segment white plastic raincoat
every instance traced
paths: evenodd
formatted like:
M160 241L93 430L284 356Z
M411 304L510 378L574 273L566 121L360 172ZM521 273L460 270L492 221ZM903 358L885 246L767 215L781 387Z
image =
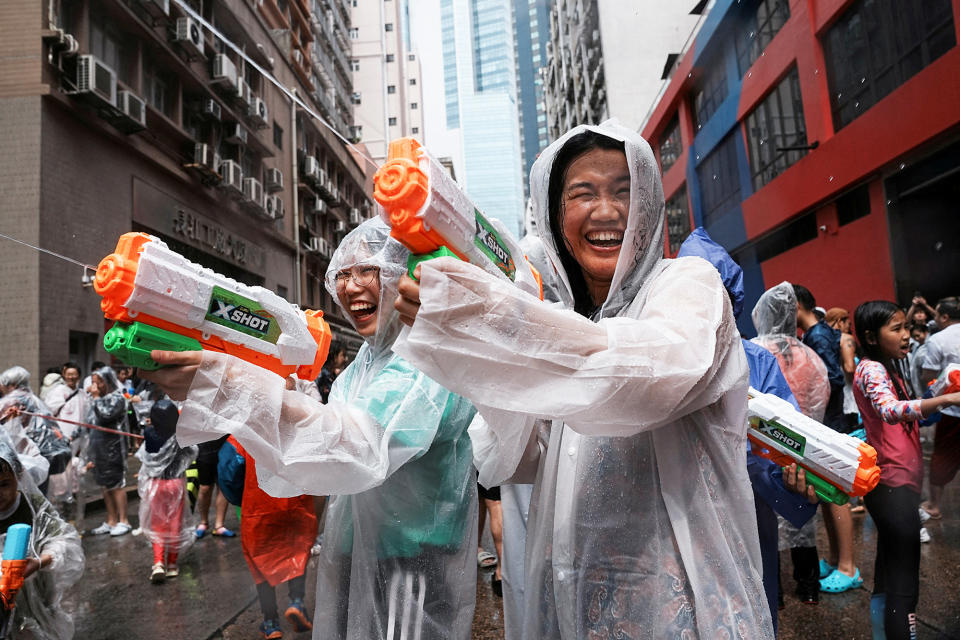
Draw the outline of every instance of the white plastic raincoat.
M388 236L389 228L377 218L363 223L343 240L327 270L327 287L336 298L335 274L359 264L380 267L379 324L375 335L367 339L354 360L335 381L326 405L295 391L285 391L282 378L243 361L207 352L187 396L178 427L178 438L184 445L231 432L255 459L260 486L275 496L331 495L319 565L314 638L368 640L402 637L411 639L469 639L475 601L477 513L475 484L467 428L476 411L467 401L446 390L390 351L400 325L393 303L409 252Z
M51 563L25 579L23 586L17 596L11 637L16 639L61 640L72 638L74 633L73 619L61 606L64 591L78 581L83 574L85 560L79 536L73 526L65 522L35 486L30 475L25 473L12 444L6 434L0 432L0 458L6 461L18 476L20 501L29 507L33 529L28 547L28 557L40 558L45 553L52 557ZM5 541L6 533L0 536L0 549Z
M545 150L534 165L530 181L538 229L549 229L547 191L554 157L569 138L588 129L623 142L631 175L631 200L626 231L609 295L591 320L541 302L467 264L446 258L422 264L419 316L393 348L434 378L474 401L490 428L486 438L474 440L483 485L497 485L514 475L525 455L538 463L527 538L524 639L727 637L772 638L772 627L761 582L758 538L752 493L745 464L747 366L727 296L715 267L698 258L662 259L664 204L659 172L649 145L634 132L611 122L598 127L577 127ZM547 253L562 279L561 302L572 309L573 297L551 233L542 236ZM537 418L552 419L552 429L533 430Z

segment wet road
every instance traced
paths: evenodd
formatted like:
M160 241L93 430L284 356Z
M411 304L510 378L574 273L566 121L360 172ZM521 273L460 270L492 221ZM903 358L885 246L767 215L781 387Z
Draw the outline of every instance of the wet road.
M203 538L181 559L181 577L156 587L147 581L152 560L147 540L129 535L118 538L85 535L83 543L87 556L86 575L67 597L65 604L75 614L76 638L87 640L137 640L202 639L253 640L261 637L256 628L261 620L252 582L242 555L239 539ZM864 588L842 594L822 594L820 606L802 605L795 596L788 551L781 556L786 608L780 612L780 639L789 640L816 638L870 639L869 606L876 532L869 515L855 515L856 559L864 578ZM947 487L943 508L944 519L926 523L933 540L922 547L919 637L924 640L960 639L960 479ZM473 640L490 640L503 637L502 602L491 594L488 571L478 575L478 597ZM101 523L103 512L91 505L82 524L89 529ZM310 566L306 605L312 610L315 594L315 571ZM131 521L136 524L137 503L132 493L130 507ZM309 639L310 633L295 634L287 629L284 638ZM237 527L236 514L228 513L227 527ZM287 601L282 586L278 599L282 611ZM820 525L821 551L827 547Z

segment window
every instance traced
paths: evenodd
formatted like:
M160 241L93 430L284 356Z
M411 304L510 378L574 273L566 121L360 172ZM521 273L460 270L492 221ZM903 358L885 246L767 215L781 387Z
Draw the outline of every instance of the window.
M358 29L357 27L351 27L348 32L350 40L356 40L359 38L359 34Z
M834 125L837 130L841 129L932 62L957 44L951 0L929 0L905 3L894 0L858 0L825 32L824 47Z
M742 76L746 71L759 57L762 52L790 17L789 4L787 0L760 0L756 8L739 27L739 31L735 36L735 42L740 76Z
M393 54L386 54L385 59L386 63L394 62L395 60L395 55Z
M701 163L696 169L702 196L701 201L704 227L712 224L712 219L740 202L740 186L737 161L736 138L740 133L736 127Z
M410 108L411 110L415 110L418 109L418 103L414 102L412 103L410 103Z
M747 138L749 147L751 172L754 190L758 190L807 154L807 141L797 68L794 68L754 110L746 119Z
M868 185L864 184L846 193L836 200L836 206L838 225L843 226L855 220L869 215L871 211Z
M409 82L409 85L413 86L417 84L417 82L416 78L410 78L408 84Z
M388 125L391 126L396 126L397 124L397 118L395 117L389 117L388 120Z
M386 32L392 32L394 29L393 23L385 23L384 27Z
M118 80L130 86L134 85L135 79L136 43L127 38L114 27L113 21L108 18L106 11L96 2L91 7L90 14L89 49L91 53L116 72Z
M674 165L679 158L682 151L682 144L678 117L676 114L663 133L659 147L660 160L662 173L666 173L667 170Z
M283 130L275 121L273 124L273 138L274 144L277 148L282 150L283 146Z
M359 71L360 65L360 63L358 59L352 59L350 63L351 69L353 71Z
M162 72L151 63L144 66L144 97L148 104L172 120L175 116L175 101L176 79L170 74Z
M388 85L387 88L387 93L390 94L395 94L396 92L396 86L394 85Z
M359 92L355 92L351 94L351 104L357 105L361 104L361 95Z
M725 71L721 60L710 67L694 97L694 110L697 130L699 131L716 111L727 95L728 90Z
M686 186L684 184L677 193L666 202L665 209L665 214L668 238L668 250L670 256L675 256L684 240L691 234L691 225Z
M413 135L414 134L418 134L419 132L419 127L412 127L411 131Z
M815 212L810 212L781 227L757 243L755 247L756 262L764 262L808 241L815 239L817 235L817 225Z

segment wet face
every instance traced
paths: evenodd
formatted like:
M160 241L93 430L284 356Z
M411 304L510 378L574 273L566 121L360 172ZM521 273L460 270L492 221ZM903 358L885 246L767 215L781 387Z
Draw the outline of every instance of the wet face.
M910 334L906 324L905 314L901 311L897 311L878 332L877 343L883 356L892 359L900 359L906 357L909 351L909 342Z
M65 382L70 389L76 389L80 376L79 371L75 368L64 368L61 374Z
M16 499L18 490L18 484L17 479L12 470L8 469L0 473L0 511L5 511L10 509L13 505Z
M569 166L564 179L562 195L562 220L561 229L567 248L580 266L595 303L599 304L605 300L615 271L627 224L630 199L630 174L625 154L621 151L609 149L593 149L574 159Z
M103 378L96 374L93 374L91 377L92 384L96 386L99 396L102 397L108 394L109 390L107 384L103 379Z
M380 290L379 267L364 265L358 265L348 269L343 269L336 274L336 288L339 300L342 306L354 321L358 333L363 337L369 337L374 335L377 329L380 298Z

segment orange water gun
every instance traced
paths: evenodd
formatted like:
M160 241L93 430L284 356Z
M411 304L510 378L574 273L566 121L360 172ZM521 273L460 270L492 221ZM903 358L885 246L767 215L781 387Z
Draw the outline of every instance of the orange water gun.
M19 523L10 526L7 531L2 560L0 564L0 638L8 637L12 625L14 609L17 595L24 582L24 574L27 563L27 551L32 530L31 525Z
M210 350L233 355L285 377L295 374L301 379L312 380L317 378L326 359L332 335L321 311L303 310L263 287L245 285L194 263L171 250L159 239L144 233L125 233L119 240L115 251L99 263L93 286L102 297L101 306L106 318L117 321L104 337L104 348L126 364L150 370L160 367L149 355L152 350Z
M505 278L528 292L543 298L541 276L524 256L517 242L502 224L485 216L439 162L433 157L413 138L401 138L390 142L387 161L374 175L374 197L383 209L383 218L391 227L391 235L407 247L412 254L408 262L408 270L411 278L416 267L421 261L444 256L455 257L471 263L498 277Z

